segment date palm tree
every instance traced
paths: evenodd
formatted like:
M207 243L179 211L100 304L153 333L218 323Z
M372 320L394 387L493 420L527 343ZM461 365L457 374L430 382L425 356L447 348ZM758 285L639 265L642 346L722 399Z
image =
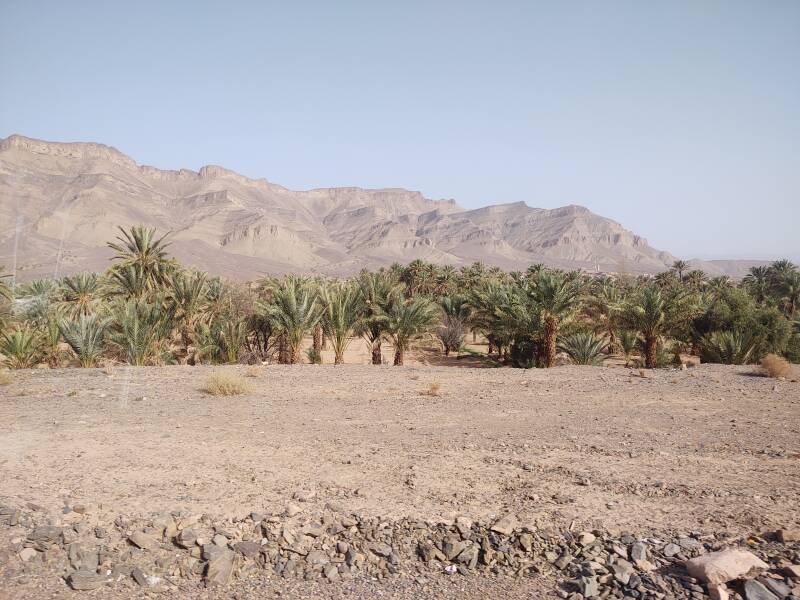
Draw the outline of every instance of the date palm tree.
M95 311L102 298L100 281L97 274L85 272L62 278L61 283L61 299L59 304L66 312L69 318L75 319L82 315L87 315Z
M76 355L81 366L85 368L95 367L101 357L104 350L104 344L107 321L96 314L79 314L75 320L62 320L58 327L61 335Z
M690 287L695 290L701 290L708 282L705 272L699 269L693 269L687 273L684 282Z
M157 238L155 229L142 226L132 226L129 231L119 226L121 234L117 236L117 241L106 244L117 253L111 260L119 260L121 265L135 267L144 279L148 288L152 289L166 283L168 275L176 266L174 262L168 258L166 250L170 243L166 241L171 232Z
M677 260L672 263L671 270L677 274L678 280L682 282L684 280L683 276L685 271L689 268L689 264L685 261L681 260Z
M533 291L532 297L540 313L540 318L542 326L543 360L543 366L548 368L554 366L557 347L557 337L559 328L570 320L574 315L579 302L580 292L579 283L575 280L557 272L544 271L538 276Z
M619 348L625 360L625 367L630 366L631 358L633 354L639 346L639 341L636 334L629 330L622 330L619 335Z
M322 287L319 299L321 307L321 322L324 333L331 342L334 352L334 364L342 364L344 360L344 354L359 323L363 314L364 303L358 287L350 282L335 282Z
M12 290L7 280L11 279L11 274L3 274L4 268L0 266L0 330L5 329L7 323L11 316L11 303L13 296Z
M113 297L120 297L124 299L138 299L142 298L149 292L150 286L147 277L143 271L139 266L130 264L119 264L111 267L107 272L107 279L105 287L107 295Z
M533 332L538 329L538 313L532 314L527 308L526 295L522 294L520 286L515 286L492 279L487 279L471 290L467 301L470 309L470 321L474 329L483 332L489 344L487 351L491 355L494 346L502 359L503 352L520 332ZM530 322L533 317L534 323Z
M751 337L744 332L735 331L715 331L701 341L701 356L704 362L740 365L750 363L756 349L756 345Z
M273 289L271 300L267 303L259 303L264 315L269 319L279 336L284 336L287 362L293 364L300 362L302 341L305 335L310 332L320 320L321 314L315 290L308 280L292 276L288 276Z
M436 304L423 297L417 297L406 300L396 294L390 301L386 310L386 331L395 348L394 365L403 366L405 353L410 348L412 343L428 334L439 317L439 310Z
M17 369L32 368L38 363L42 355L40 345L40 333L28 324L13 330L0 332L0 351L6 358L6 363L10 368Z
M381 342L386 330L387 318L386 309L392 297L402 293L402 285L398 284L394 278L388 274L380 272L371 272L364 270L360 274L357 280L363 302L363 316L357 328L357 332L367 341L371 350L371 361L374 366L382 364Z
M789 271L783 275L777 283L776 288L781 299L781 304L787 317L791 320L794 318L798 305L800 305L800 272L794 271Z
M174 315L175 325L180 335L182 355L188 359L190 344L192 346L196 322L204 316L207 295L206 274L201 272L188 273L181 271L177 271L171 276L167 299Z
M617 332L619 328L619 316L617 308L622 300L621 291L614 281L606 279L599 281L586 299L585 306L585 313L591 322L596 333L604 334L608 339L607 349L613 353L617 348Z
M620 306L620 315L623 326L637 332L642 336L644 344L645 366L653 369L657 363L658 340L661 336L668 335L681 325L686 323L697 314L698 308L693 294L681 289L665 291L655 285L646 285Z
M442 312L441 324L436 330L436 335L442 345L445 356L449 356L449 353L453 350L459 350L463 345L464 335L466 331L466 324L470 316L470 306L465 296L458 294L450 294L442 297L439 302Z
M578 332L567 337L559 343L559 348L569 356L573 364L598 366L603 364L608 344L607 340L597 337L594 333L586 332Z
M111 309L113 319L108 338L109 345L123 361L135 366L162 364L170 359L168 346L170 333L172 328L172 312L165 309L165 299L161 296L155 296L152 300L136 299L119 300Z
M759 306L763 306L766 302L770 294L771 282L771 272L768 266L761 265L752 267L742 280L744 286Z

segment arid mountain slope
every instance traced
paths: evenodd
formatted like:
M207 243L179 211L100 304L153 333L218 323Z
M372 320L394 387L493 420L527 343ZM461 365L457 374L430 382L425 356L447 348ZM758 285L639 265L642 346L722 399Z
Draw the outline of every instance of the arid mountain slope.
M536 261L563 267L606 271L659 272L675 259L672 255L651 248L644 239L580 206L569 206L550 210L529 207L522 202L465 210L451 200L429 200L417 192L400 189L333 188L295 192L262 179L253 180L215 165L198 170L169 171L141 165L112 147L93 143L54 143L14 135L0 142L0 264L16 267L20 278L106 268L110 254L104 244L117 235L116 227L143 223L172 233L172 251L179 259L214 273L240 278L288 271L350 274L360 269L416 259L459 265L479 260L509 269L523 269Z

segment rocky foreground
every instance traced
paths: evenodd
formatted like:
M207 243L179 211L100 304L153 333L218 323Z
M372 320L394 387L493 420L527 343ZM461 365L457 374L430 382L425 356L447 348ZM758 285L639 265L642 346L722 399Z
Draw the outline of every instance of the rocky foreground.
M0 506L0 587L8 592L21 591L17 598L75 590L96 597L131 597L140 592L194 596L210 589L216 594L243 597L237 593L273 581L272 590L280 590L284 581L296 579L336 585L350 581L369 581L374 588L385 581L424 589L438 578L515 578L531 583L530 589L572 600L588 598L695 598L766 600L800 598L800 530L784 530L746 537L690 532L674 532L655 535L545 529L521 523L510 513L490 523L478 523L462 517L449 524L409 519L389 520L350 513L335 502L327 502L323 511L307 512L301 495L278 514L252 513L239 519L215 519L207 515L178 512L143 518L120 516L111 524L97 522L92 507L78 504L64 507L60 516L49 515L33 502L23 506Z

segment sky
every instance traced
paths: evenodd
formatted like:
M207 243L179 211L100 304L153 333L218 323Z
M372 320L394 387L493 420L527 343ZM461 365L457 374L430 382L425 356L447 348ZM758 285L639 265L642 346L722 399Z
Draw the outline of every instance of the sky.
M0 0L0 138L14 133L54 141L93 141L112 145L144 165L192 169L213 163L294 189L342 186L410 188L432 198L452 198L467 208L521 200L536 208L581 204L647 238L652 246L683 257L800 258L800 1L788 0L473 2L468 0L428 2L324 2L80 1Z

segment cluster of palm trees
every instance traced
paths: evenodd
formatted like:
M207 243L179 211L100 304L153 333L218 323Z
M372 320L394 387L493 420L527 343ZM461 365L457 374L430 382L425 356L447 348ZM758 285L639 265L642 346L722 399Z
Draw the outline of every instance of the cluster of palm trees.
M524 272L509 273L477 263L459 269L416 260L343 280L299 276L269 277L247 284L236 284L184 267L167 255L168 239L145 227L132 227L108 245L116 252L111 266L105 274L83 273L57 280L41 279L11 288L0 276L0 350L8 366L23 368L46 362L53 366L74 363L89 368L109 359L133 365L212 362L221 363L272 361L289 364L303 362L303 347L308 362L320 362L323 348L330 344L336 365L344 362L349 343L361 337L369 344L373 364L383 364L382 342L391 342L395 365L402 365L409 349L423 338L437 340L444 354L463 351L468 333L488 341L488 355L499 365L552 367L560 353L576 364L600 364L613 354L649 367L661 366L689 352L714 362L743 363L756 361L766 353L779 353L796 361L800 355L800 272L790 261L778 261L769 266L756 267L738 284L723 276L711 279L682 261L655 277L603 276L553 270L534 264Z

